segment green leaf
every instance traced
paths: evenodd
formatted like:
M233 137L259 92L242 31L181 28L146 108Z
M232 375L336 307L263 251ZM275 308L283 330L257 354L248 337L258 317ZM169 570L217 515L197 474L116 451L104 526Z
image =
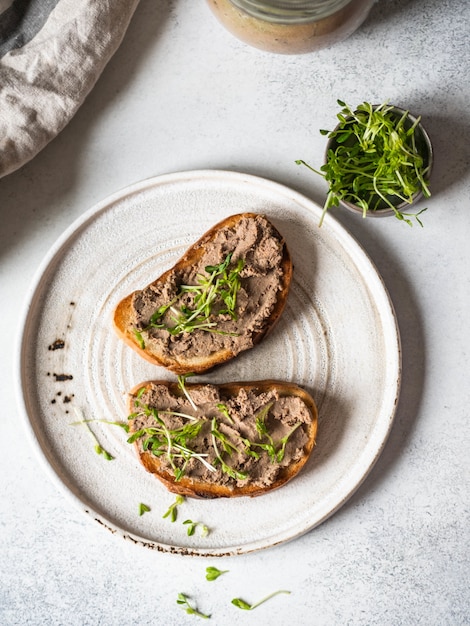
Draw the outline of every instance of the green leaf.
M164 519L168 517L170 517L170 522L175 522L177 518L177 507L183 503L185 499L182 495L177 495L174 502L170 505L167 511L163 514L162 518Z
M229 413L228 408L225 404L221 403L217 403L217 408L228 421L233 424L234 423Z
M151 510L149 506L143 503L139 503L139 516L141 516L145 513L150 511Z
M185 520L183 523L183 524L188 525L187 534L188 536L192 536L194 534L196 527L197 524L193 522L190 520Z
M235 598L231 600L232 604L241 609L246 610L251 610L252 606L240 598Z
M230 570L219 570L218 568L211 566L210 566L206 568L206 580L211 581L213 581L225 573L226 573Z
M218 265L209 266L209 265L205 267L205 269L206 273L211 274L215 274L215 275L223 273L228 266L230 262L233 253L231 251L226 257L224 261Z
M140 348L143 350L145 349L145 342L143 338L142 334L138 329L134 328L133 331L135 337Z

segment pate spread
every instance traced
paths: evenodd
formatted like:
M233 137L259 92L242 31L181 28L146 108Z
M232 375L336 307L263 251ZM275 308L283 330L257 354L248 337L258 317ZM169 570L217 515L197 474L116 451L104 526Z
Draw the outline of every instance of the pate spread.
M169 440L163 435L155 435L153 452L158 458L162 470L174 475L175 467L184 470L184 476L209 484L240 486L252 485L268 487L274 483L283 469L304 456L304 449L309 439L308 434L314 417L302 399L295 395L283 395L275 388L264 391L254 388L240 388L236 394L230 394L222 387L206 384L188 388L192 404L186 396L172 393L167 385L159 383L147 383L142 389L142 393L132 397L131 409L130 433L143 433L135 442L140 453L153 450L150 440L153 433L161 432L162 422L167 433L171 433L170 439L188 425L198 424L200 428L195 436L186 438L185 447L193 452L188 460L179 455L177 449L169 447ZM214 445L212 434L214 427L220 435ZM260 432L257 427L257 421L262 420L265 429ZM271 444L275 455L270 454L267 444ZM198 454L204 455L205 463L197 458ZM282 454L278 453L283 448L282 439L286 440ZM161 446L154 444L160 436ZM226 464L224 469L221 460Z
M193 265L178 264L161 280L133 294L132 305L134 327L145 337L145 345L150 351L173 357L182 355L186 358L205 357L228 348L234 355L253 346L255 334L263 331L277 301L282 285L284 244L278 232L263 215L242 218L235 226L221 228L209 242L202 241L197 245L205 247L201 259ZM231 259L227 270L239 267L239 284L233 316L223 312L223 303L215 304L208 319L214 326L203 329L195 328L188 332L171 333L168 329L175 325L175 309L190 311L195 308L195 292L182 293L182 286L198 286L202 278L207 277L207 267L222 264L229 254ZM163 327L151 326L150 321L157 311L175 301L175 305L167 310L161 321Z

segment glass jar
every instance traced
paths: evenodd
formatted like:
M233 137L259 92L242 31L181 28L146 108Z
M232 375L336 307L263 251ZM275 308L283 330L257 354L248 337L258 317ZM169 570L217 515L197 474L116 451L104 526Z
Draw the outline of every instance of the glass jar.
M306 53L330 46L348 37L361 25L366 18L375 0L207 0L210 7L217 18L234 36L253 46L266 51L287 54L297 54Z

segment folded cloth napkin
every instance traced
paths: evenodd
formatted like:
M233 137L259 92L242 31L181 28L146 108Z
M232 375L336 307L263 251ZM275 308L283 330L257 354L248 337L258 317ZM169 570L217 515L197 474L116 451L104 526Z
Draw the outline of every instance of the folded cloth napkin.
M66 126L84 100L122 40L139 0L0 0L0 178L14 171L32 158Z

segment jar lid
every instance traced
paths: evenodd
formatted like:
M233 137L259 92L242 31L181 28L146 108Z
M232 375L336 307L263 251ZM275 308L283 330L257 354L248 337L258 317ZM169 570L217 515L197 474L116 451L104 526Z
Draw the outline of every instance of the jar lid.
M350 0L240 0L231 0L232 4L254 17L258 17L271 22L287 22L291 23L296 22L310 21L326 17L341 9L352 1Z

